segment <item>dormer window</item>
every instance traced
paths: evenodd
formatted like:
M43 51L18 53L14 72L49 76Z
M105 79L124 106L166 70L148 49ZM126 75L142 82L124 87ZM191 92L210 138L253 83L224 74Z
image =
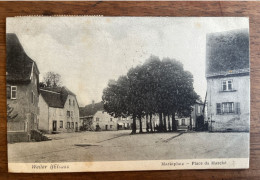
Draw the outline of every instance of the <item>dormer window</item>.
M222 81L222 91L232 91L233 89L233 84L232 80L224 80L226 81Z

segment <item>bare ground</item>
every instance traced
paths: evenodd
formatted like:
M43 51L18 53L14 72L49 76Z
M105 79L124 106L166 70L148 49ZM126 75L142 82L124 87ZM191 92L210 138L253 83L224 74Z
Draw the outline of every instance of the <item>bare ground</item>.
M249 133L211 133L205 132L183 133L161 133L147 134L149 133L130 135L130 131L126 130L121 131L86 132L74 133L67 133L51 135L52 141L34 142L26 142L22 143L8 144L8 154L9 162L21 162L25 163L42 162L74 162L97 161L114 161L137 160L155 160L178 159L230 158L245 158L249 156Z

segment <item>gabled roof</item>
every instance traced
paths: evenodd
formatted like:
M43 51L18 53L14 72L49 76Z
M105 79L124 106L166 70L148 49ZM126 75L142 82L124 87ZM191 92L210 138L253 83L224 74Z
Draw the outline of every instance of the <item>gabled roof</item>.
M15 34L11 33L7 33L6 36L6 63L6 78L7 82L16 82L23 83L30 82L31 72L32 74L33 66L35 69L37 74L39 74L39 71L36 64L25 52L19 40Z
M93 116L95 115L97 111L102 111L104 110L104 106L103 102L98 102L100 103L95 103L87 105L84 107L80 107L79 111L80 117Z
M206 76L214 75L214 76L219 74L222 75L227 75L246 71L248 74L249 70L249 34L248 29L239 29L235 30L217 33L212 33L207 35L206 63Z
M63 108L68 97L68 95L70 95L75 96L76 102L78 106L76 95L69 90L69 89L64 86L62 87L57 87L53 88L49 87L45 87L40 89L40 93L45 101L48 105L50 107L59 108Z

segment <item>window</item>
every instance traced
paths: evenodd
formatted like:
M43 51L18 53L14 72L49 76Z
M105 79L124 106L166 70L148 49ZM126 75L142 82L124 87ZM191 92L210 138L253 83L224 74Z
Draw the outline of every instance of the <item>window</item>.
M17 97L17 86L11 86L11 99L16 99Z
M110 128L113 128L113 125L110 125Z
M182 119L182 123L180 124L185 125L185 119Z
M71 122L71 128L74 129L74 122Z
M67 122L67 129L71 128L70 127L70 122Z
M73 117L73 111L71 111L71 117Z
M63 128L63 121L60 121L60 128Z
M110 121L113 121L113 118L110 118Z
M67 111L67 117L70 117L70 111Z
M233 113L234 111L234 103L232 102L224 102L226 103L222 103L222 112L225 113Z
M34 100L35 96L34 98L34 92L32 90L31 95L31 103L34 104L35 98Z
M233 84L232 80L224 80L226 81L222 81L222 91L232 91L233 89Z
M96 122L99 122L99 118L96 118Z
M69 98L69 105L71 105L71 100Z

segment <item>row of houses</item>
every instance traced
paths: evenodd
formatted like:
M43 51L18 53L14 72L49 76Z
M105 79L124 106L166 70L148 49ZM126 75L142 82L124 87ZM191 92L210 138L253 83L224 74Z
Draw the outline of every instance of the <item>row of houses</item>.
M80 107L80 121L82 124L82 129L85 130L95 131L98 130L103 130L108 131L130 129L132 128L132 124L133 122L131 117L120 117L116 118L110 115L104 110L104 106L103 102L95 103L93 100L92 104L87 105L84 107ZM195 129L198 125L197 121L198 117L203 116L204 112L203 113L204 103L200 101L198 101L192 107L193 111L189 117L180 117L176 116L175 118L177 123L178 129L183 130L191 129ZM159 125L159 116L153 116L152 119L152 126L155 127ZM146 119L142 118L142 126L145 130L146 128ZM139 124L137 121L137 128L139 128Z

